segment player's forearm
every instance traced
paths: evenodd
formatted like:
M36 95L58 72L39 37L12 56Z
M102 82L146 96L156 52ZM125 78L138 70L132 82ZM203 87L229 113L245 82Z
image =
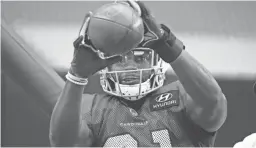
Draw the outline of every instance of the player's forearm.
M77 85L67 81L65 86L56 104L51 117L50 126L50 139L52 146L73 146L75 143L77 139L78 133L80 126L80 111L84 86Z
M171 65L177 75L179 79L186 91L193 99L196 103L203 104L201 103L206 104L213 103L213 102L217 103L218 100L224 98L222 97L223 95L221 89L212 75L206 68L195 59L187 52L186 51L182 51L181 55L173 62L172 61Z

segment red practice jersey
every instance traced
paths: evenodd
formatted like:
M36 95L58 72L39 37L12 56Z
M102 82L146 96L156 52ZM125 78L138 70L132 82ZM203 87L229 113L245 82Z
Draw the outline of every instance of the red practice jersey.
M207 132L191 121L186 112L184 100L186 95L185 90L180 87L181 84L178 81L162 87L156 91L146 96L141 106L137 109L132 107L133 105L128 104L122 99L115 96L105 94L103 95L85 95L83 99L83 120L84 124L88 125L89 134L91 138L84 139L84 140L93 140L93 146L102 147L104 146L109 147L181 147L179 146L188 147L210 147L214 145L216 134L216 132L211 133Z

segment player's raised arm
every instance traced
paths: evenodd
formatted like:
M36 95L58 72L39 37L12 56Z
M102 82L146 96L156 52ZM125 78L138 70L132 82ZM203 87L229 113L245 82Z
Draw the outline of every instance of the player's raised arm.
M56 104L51 117L50 126L50 140L51 146L57 147L60 146L73 146L75 145L78 138L79 132L82 128L80 123L81 119L80 113L82 101L82 94L84 87L85 86L80 86L72 83L72 82L67 81L65 86ZM89 129L87 129L87 131L89 135Z
M91 75L104 68L122 59L120 56L113 56L110 58L103 58L99 56L98 52L94 49L90 43L86 34L86 28L89 21L91 13L86 16L82 30L84 33L79 36L74 43L74 47L75 49L70 69L66 76L67 80L64 88L56 104L51 117L50 126L50 141L52 146L63 146L67 147L76 146L83 146L87 147L92 145L92 132L88 126L87 121L82 117L84 109L90 111L90 105L88 105L92 98L89 95L82 99L83 93L84 88L87 83L87 78ZM83 101L88 103L82 103Z
M146 46L151 48L156 51L159 55L165 62L170 63L172 67L177 75L182 85L181 85L180 89L184 88L186 93L182 95L185 99L185 103L187 112L192 120L197 124L207 131L212 132L218 130L224 122L226 118L227 112L227 105L225 97L216 81L207 69L194 58L190 54L184 50L186 48L181 41L177 39L167 26L158 24L146 6L141 2L137 2L140 6L143 20L147 27L148 33L151 33L154 37L151 39L142 41L142 46Z
M225 96L216 81L207 69L190 55L186 51L182 51L179 57L173 62L171 64L180 81L182 85L180 85L180 90L185 90L183 94L182 94L185 100L185 103L188 115L190 116L192 120L206 130L206 131L213 132L219 129L224 122L226 118L227 114L227 104Z

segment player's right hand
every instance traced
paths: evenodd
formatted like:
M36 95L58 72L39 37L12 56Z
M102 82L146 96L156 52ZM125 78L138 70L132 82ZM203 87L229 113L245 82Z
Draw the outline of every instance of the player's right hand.
M90 16L93 14L90 11L86 16L82 27L80 31L79 36L73 43L74 47L74 51L73 58L69 72L72 76L71 77L75 76L76 78L85 79L92 75L108 66L113 64L121 60L123 58L122 57L118 55L106 58L105 59L99 51L100 50L95 49L88 38L87 33L87 27L90 20Z

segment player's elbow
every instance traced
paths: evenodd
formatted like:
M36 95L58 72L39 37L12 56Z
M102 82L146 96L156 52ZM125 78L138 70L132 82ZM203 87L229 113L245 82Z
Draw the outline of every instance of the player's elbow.
M56 129L51 128L49 133L49 137L50 145L53 147L73 147L75 145L77 138L76 136L70 136L71 135L75 135L71 133L73 132L71 131L70 130L70 135L67 133L69 132L61 132L64 130Z
M67 139L65 140L53 135L49 135L49 138L51 147L73 147L75 144L75 142L69 142L71 141Z
M61 143L63 143L56 132L57 131L52 130L52 128L50 128L49 137L49 139L51 147L57 147L64 144Z
M201 126L204 129L209 132L214 132L218 130L224 123L226 119L227 115L227 102L225 97L222 93L222 95L218 97L215 101L208 102L208 103L194 108L190 113L190 115L194 122Z
M219 114L219 119L217 119L217 124L216 124L218 129L223 125L226 120L227 116L227 101L225 95L222 93L218 99L216 108L217 112L216 110L217 113L215 113L217 117Z
M207 126L207 131L212 132L217 131L224 123L226 119L227 115L227 101L224 94L222 94L216 98L216 103L213 105L212 105L210 113L207 122L208 120L208 124L204 124Z
M58 145L56 139L56 137L55 139L51 132L50 131L49 138L51 148L52 147L57 147Z

